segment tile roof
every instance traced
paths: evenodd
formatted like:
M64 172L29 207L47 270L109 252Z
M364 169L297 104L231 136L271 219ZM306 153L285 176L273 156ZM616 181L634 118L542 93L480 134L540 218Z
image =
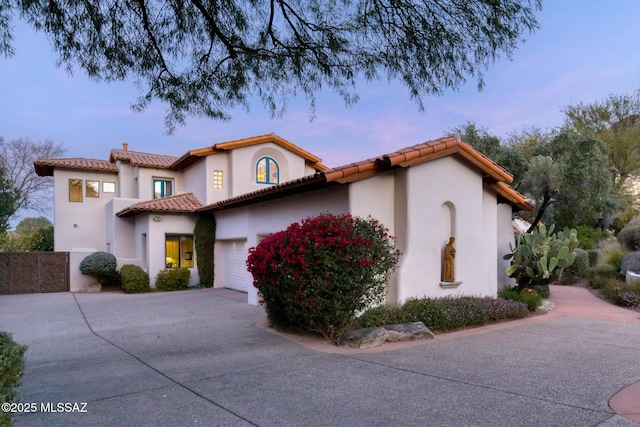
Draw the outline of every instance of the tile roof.
M213 146L192 150L179 157L173 156L133 151L127 150L128 144L122 149L114 149L110 151L109 161L77 158L57 159L38 159L34 164L39 176L52 176L54 167L101 171L117 172L116 161L123 161L128 162L132 165L141 167L172 170L176 171L183 170L196 162L201 158L210 155L229 151L235 149L270 142L280 146L304 158L307 165L319 171L327 169L321 162L320 158L284 139L274 134L269 134L254 137L214 144Z
M118 169L114 164L104 160L89 159L83 158L42 158L35 161L34 162L36 173L40 176L53 176L53 172L54 168L70 169L94 171L99 172L118 173Z
M174 156L147 153L117 149L112 149L110 155L110 162L114 163L119 160L129 162L131 165L136 166L151 168L170 169L171 165L179 158Z
M120 217L130 217L142 213L192 213L204 206L198 198L191 193L186 193L158 199L149 200L136 203L115 214Z
M310 191L330 185L350 183L399 167L409 167L454 154L481 172L483 176L493 185L493 189L503 198L520 210L533 210L522 195L505 183L513 180L513 176L494 162L467 144L459 141L453 137L446 137L416 145L377 157L318 172L313 175L290 181L208 205L197 211L206 212L232 208L251 204L266 200L284 197L292 194Z
M268 134L232 141L217 143L212 146L199 149L191 150L179 158L172 164L171 169L177 170L186 168L201 158L209 155L228 151L239 148L270 142L280 146L304 158L307 164L317 170L324 170L328 168L321 164L321 159L307 151L284 139L274 134Z

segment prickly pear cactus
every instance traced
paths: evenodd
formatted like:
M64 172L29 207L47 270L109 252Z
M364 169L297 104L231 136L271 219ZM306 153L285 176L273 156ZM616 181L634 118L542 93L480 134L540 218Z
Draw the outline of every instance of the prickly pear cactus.
M551 225L547 231L546 225L540 225L535 232L516 236L516 247L511 246L511 253L504 256L506 260L511 259L511 266L504 271L510 277L515 278L519 289L540 285L544 285L558 279L564 269L570 266L575 261L575 250L578 246L577 233L575 229L567 229L554 233L555 226Z

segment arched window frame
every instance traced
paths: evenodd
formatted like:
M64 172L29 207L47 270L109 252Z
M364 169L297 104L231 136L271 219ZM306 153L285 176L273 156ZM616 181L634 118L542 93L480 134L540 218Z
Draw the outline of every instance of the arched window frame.
M256 183L261 184L274 185L279 183L279 166L277 162L272 157L264 156L259 159L256 164ZM261 162L265 161L265 169L264 178L259 171ZM275 179L273 178L274 172L275 167Z

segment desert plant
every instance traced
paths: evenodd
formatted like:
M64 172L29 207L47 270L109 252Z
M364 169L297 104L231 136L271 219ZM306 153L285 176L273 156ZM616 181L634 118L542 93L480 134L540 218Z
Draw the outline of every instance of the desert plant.
M247 264L266 310L269 321L275 328L317 333L335 343L348 328L357 312L383 302L388 275L396 266L400 253L394 249L393 239L382 224L371 218L366 219L344 215L323 214L291 225L285 230L274 234L262 240L258 246L250 249Z
M148 275L141 267L131 264L127 264L121 268L120 272L123 291L129 293L151 292L150 284L150 280Z
M116 286L120 285L120 276L117 270L117 262L114 255L106 252L100 252L100 251L89 255L82 260L79 266L79 268L82 274L96 278L99 283L104 286Z
M605 230L584 225L580 225L576 227L578 242L579 240L579 247L585 250L592 249L596 247L597 243L605 239L609 236L609 233Z
M574 283L581 279L587 277L589 269L589 257L588 252L580 248L576 248L574 252L575 256L574 262L567 268L562 272L561 280L567 283Z
M599 289L603 287L607 279L612 279L617 277L618 273L617 269L613 266L609 264L600 264L590 269L588 274L589 280L590 285L595 289Z
M159 271L156 277L155 285L157 289L167 291L186 290L188 287L190 276L190 270L186 268L178 268L174 269L167 269Z
M619 243L624 246L631 251L635 251L640 250L640 225L633 225L631 226L627 226L621 230L618 234L617 238Z
M506 300L522 302L522 303L526 304L528 310L532 312L536 310L542 303L542 296L533 289L531 288L527 288L520 290L513 288L504 288L498 291L498 296Z
M504 271L508 276L515 278L519 289L531 288L536 285L544 285L556 280L562 273L565 268L571 266L575 258L575 250L578 245L577 234L575 230L565 230L554 233L554 224L548 230L543 223L532 233L527 233L516 236L516 247L511 246L512 253L505 255L503 259L512 259L511 266Z
M24 357L27 347L16 343L8 332L0 332L0 404L15 402L17 394L17 390L20 384L20 379L24 371ZM4 410L0 412L0 426L10 426L12 422L13 412Z
M214 251L215 241L216 223L215 218L208 216L202 216L197 222L195 226L194 233L196 256L196 261L199 277L200 284L205 287L212 287L214 280Z
M595 267L597 264L599 259L599 255L600 251L596 249L589 249L588 251L587 249L588 259L588 263L590 268Z

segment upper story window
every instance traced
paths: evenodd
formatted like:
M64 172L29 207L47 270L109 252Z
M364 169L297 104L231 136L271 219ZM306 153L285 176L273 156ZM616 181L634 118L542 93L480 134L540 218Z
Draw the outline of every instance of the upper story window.
M99 197L99 182L97 181L91 181L87 180L86 183L85 189L86 197L90 197L95 198Z
M167 179L153 179L153 183L154 199L159 198L167 197L173 195L173 180Z
M276 161L269 157L263 157L258 160L256 167L256 182L264 184L279 184L279 167Z
M79 179L69 179L69 202L83 202L83 180Z
M213 173L213 183L214 189L223 189L223 171L218 170L214 170Z
M106 182L106 181L102 183L102 192L105 193L115 193L115 189L116 187L115 182Z

